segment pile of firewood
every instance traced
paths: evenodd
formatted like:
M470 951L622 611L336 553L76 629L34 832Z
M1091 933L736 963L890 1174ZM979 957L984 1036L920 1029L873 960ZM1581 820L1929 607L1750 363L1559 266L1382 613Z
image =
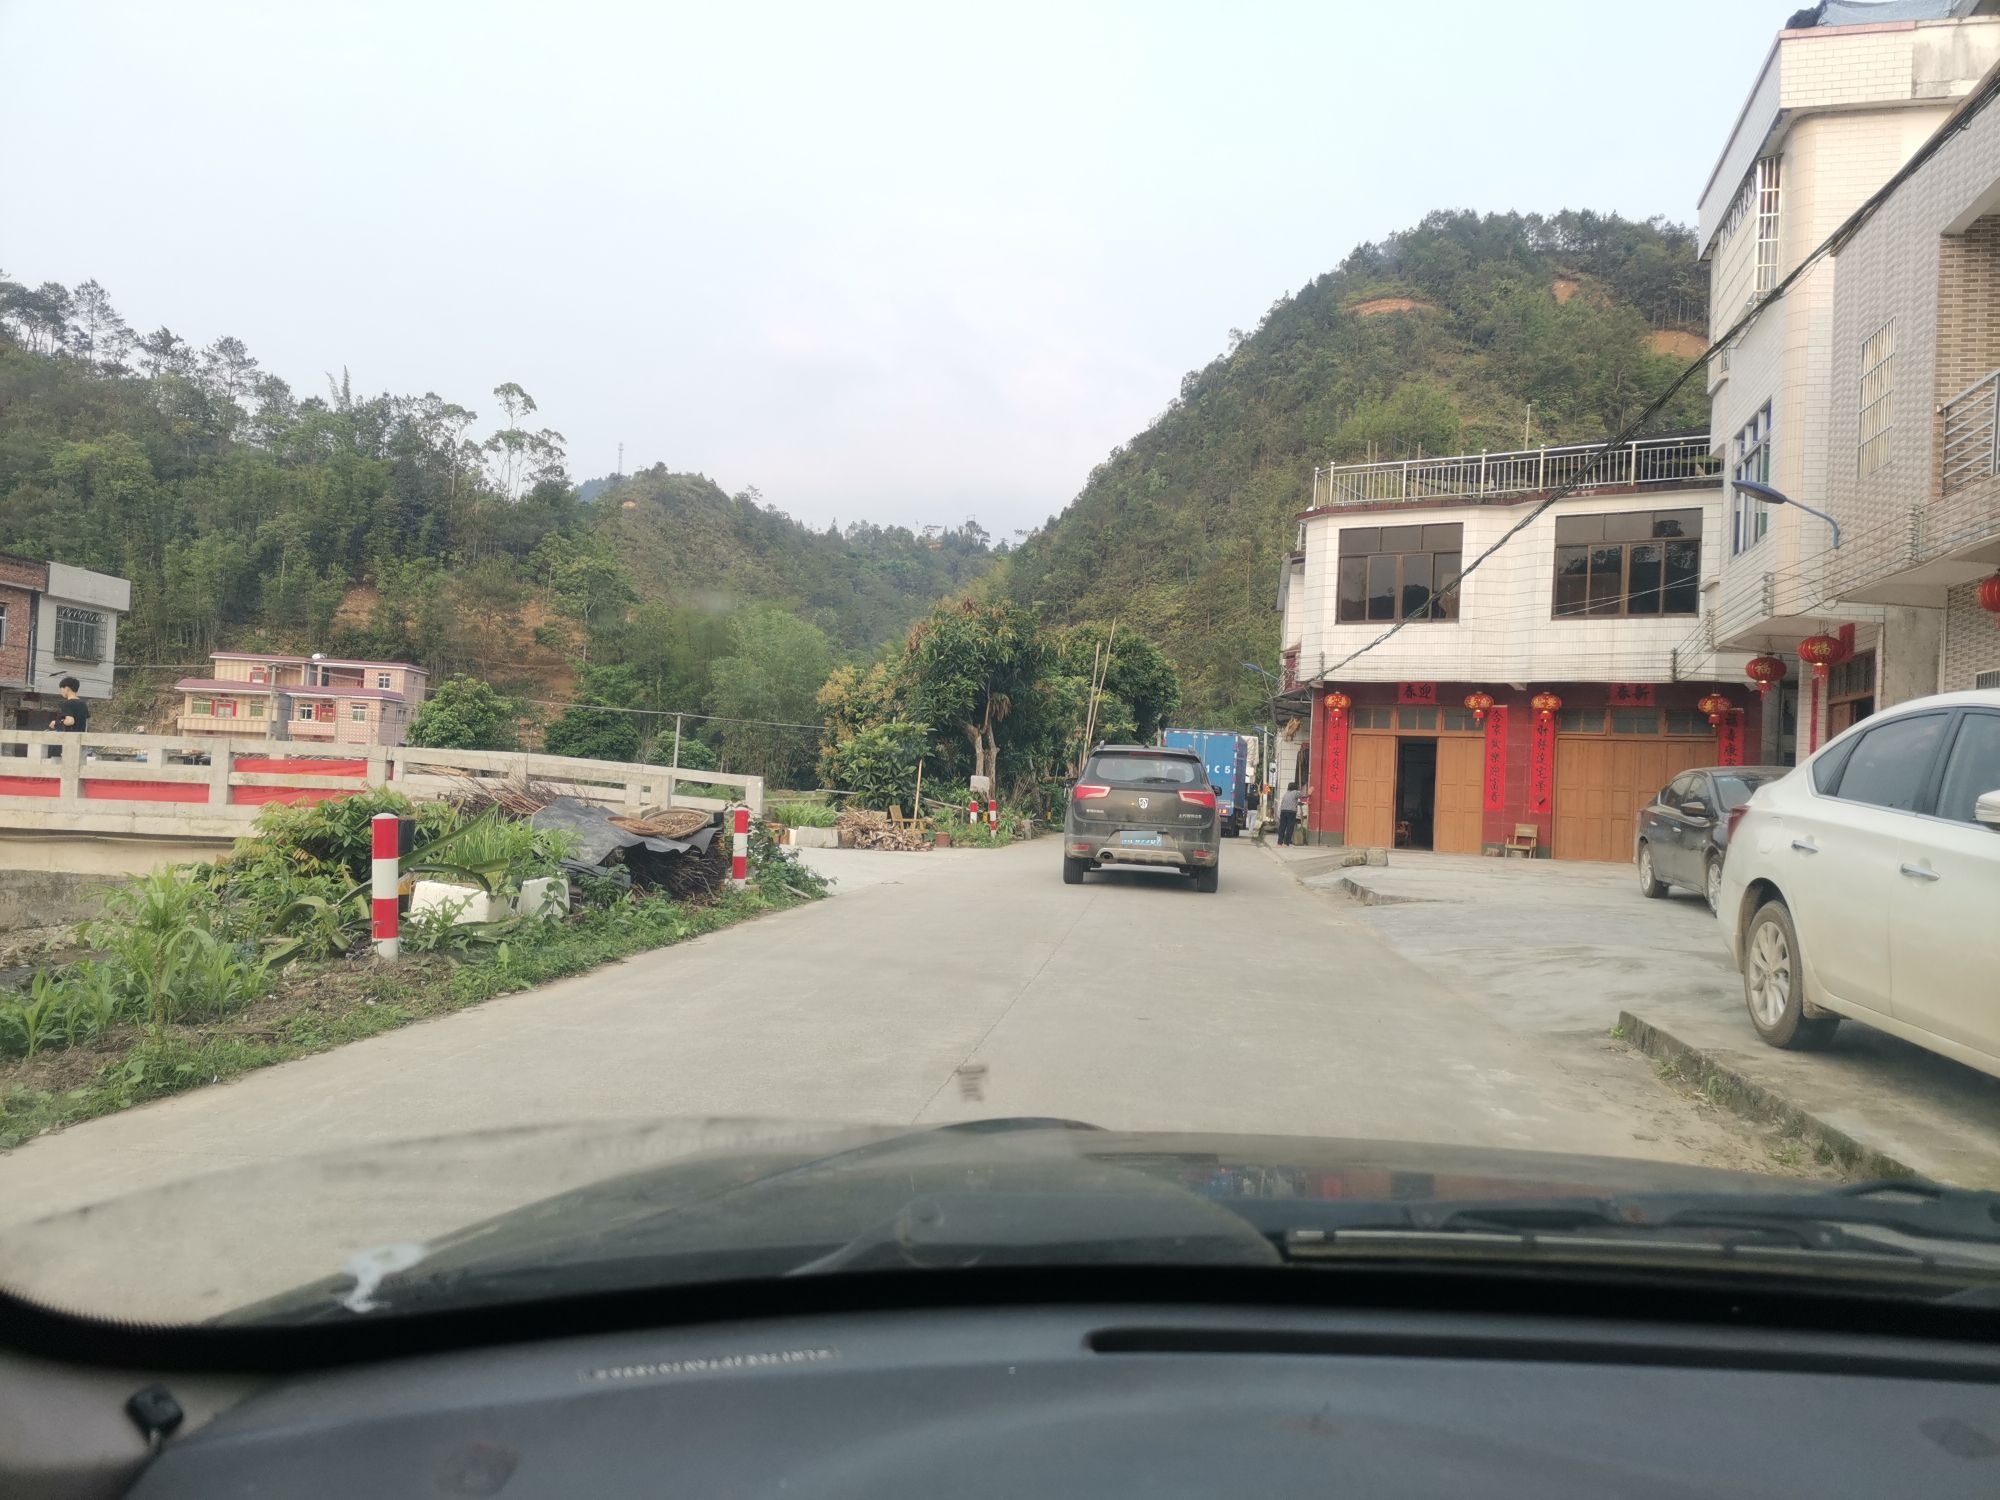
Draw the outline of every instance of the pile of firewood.
M849 807L841 812L836 825L842 847L902 851L919 851L933 847L933 839L919 828L894 826L886 814L865 808Z

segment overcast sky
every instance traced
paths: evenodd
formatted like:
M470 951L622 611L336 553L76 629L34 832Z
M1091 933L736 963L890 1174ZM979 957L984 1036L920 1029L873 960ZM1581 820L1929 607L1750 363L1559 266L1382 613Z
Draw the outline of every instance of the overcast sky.
M230 332L303 392L346 365L359 391L437 392L496 417L492 386L518 380L567 439L577 478L660 462L744 487L806 521L981 522L1001 537L1059 511L1110 447L1138 433L1228 337L1348 253L1441 207L1604 210L1693 221L1696 198L1791 0L1362 3L885 5L362 3L319 5L0 0L0 268L19 281L100 279L135 328L165 325L200 344Z

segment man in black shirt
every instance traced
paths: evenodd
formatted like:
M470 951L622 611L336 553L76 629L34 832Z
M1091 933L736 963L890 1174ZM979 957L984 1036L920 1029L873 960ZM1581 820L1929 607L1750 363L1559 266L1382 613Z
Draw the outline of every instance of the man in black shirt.
M58 684L62 700L47 726L51 731L82 733L87 730L89 714L88 705L79 697L80 681L72 676L65 676Z

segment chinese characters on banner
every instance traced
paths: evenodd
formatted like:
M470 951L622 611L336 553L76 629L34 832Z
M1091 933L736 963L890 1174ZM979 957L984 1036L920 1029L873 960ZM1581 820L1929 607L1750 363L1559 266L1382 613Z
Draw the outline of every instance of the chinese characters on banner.
M1655 707L1655 690L1653 684L1611 684L1608 689L1609 703L1615 707Z
M1552 789L1555 731L1553 716L1539 713L1534 716L1530 754L1528 805L1530 811L1539 814L1549 814L1552 810Z
M1436 705L1438 701L1437 686L1436 682L1400 682L1398 686L1397 702L1401 704L1418 705Z
M1739 713L1729 713L1724 715L1717 732L1718 744L1718 761L1720 765L1733 766L1742 764L1743 736L1743 719Z
M1483 752L1483 806L1486 811L1501 811L1505 805L1506 735L1508 711L1506 705L1497 705L1486 712L1484 729L1485 737Z
M1325 716L1324 731L1326 745L1323 778L1312 787L1312 797L1323 809L1341 806L1344 802L1348 744L1347 715L1328 712Z

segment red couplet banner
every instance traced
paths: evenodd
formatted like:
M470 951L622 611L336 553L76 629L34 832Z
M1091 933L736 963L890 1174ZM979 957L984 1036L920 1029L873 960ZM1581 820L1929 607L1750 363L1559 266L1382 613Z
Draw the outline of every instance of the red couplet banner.
M1323 808L1344 805L1348 746L1348 726L1346 714L1327 713L1324 717L1324 734L1326 743L1323 782L1312 787L1313 801Z
M1507 706L1497 705L1486 712L1484 728L1485 734L1483 757L1483 806L1486 811L1501 811L1505 807Z
M1433 682L1403 682L1398 684L1398 703L1414 705L1435 705L1438 701L1437 683Z
M1613 707L1656 707L1654 684L1638 684L1620 683L1611 685L1608 690L1609 701Z
M1731 713L1725 715L1718 729L1718 760L1720 765L1733 766L1742 764L1743 742L1743 721L1739 714Z
M1552 812L1552 791L1555 730L1553 715L1537 713L1534 717L1530 754L1528 806L1530 811L1540 814Z

